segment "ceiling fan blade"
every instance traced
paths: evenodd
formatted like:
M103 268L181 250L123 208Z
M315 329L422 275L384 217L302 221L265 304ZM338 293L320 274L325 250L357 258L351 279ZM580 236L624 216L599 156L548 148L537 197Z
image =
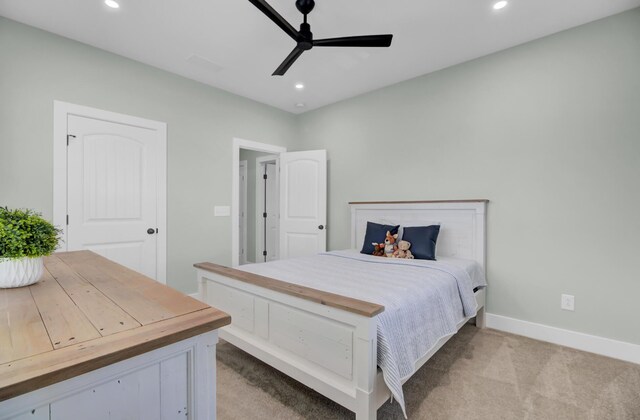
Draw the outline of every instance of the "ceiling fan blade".
M386 34L384 35L376 35L358 36L344 37L321 39L313 40L313 46L316 47L390 47L393 35L391 34Z
M305 50L298 48L300 47L295 47L289 55L285 59L281 64L274 72L271 76L280 76L284 75L289 68L300 56Z
M292 38L297 41L299 35L297 30L290 24L276 11L264 0L248 0L261 11L275 23L283 30Z

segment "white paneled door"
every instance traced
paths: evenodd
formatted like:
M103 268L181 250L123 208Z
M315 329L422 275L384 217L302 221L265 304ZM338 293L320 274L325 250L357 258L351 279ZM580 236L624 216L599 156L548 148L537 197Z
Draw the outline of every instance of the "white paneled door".
M149 129L84 117L69 115L68 119L67 198L68 225L67 230L67 247L68 251L86 249L94 251L112 260L153 278L157 277L157 234L158 160L160 144L157 131Z
M247 160L240 161L239 170L239 209L240 213L239 218L239 256L241 264L248 264L247 253L247 195L248 175Z
M267 178L264 182L264 211L267 216L263 221L264 225L264 234L266 238L265 242L267 254L266 261L273 261L278 259L279 251L278 247L279 235L279 201L278 186L277 166L276 161L265 163L264 167Z
M322 150L284 153L280 154L280 255L282 259L316 254L326 250L326 164L326 151Z

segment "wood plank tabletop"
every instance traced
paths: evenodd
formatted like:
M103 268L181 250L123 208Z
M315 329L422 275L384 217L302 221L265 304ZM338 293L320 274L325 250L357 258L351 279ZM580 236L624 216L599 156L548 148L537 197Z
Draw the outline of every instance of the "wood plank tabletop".
M0 289L0 401L26 393L176 342L219 328L231 322L229 315L90 251L55 253L45 259L45 271L40 281L32 286L12 289Z

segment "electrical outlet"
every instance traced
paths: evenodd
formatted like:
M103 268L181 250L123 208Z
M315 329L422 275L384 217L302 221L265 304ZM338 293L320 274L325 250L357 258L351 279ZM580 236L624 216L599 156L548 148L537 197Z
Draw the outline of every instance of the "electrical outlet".
M575 302L575 298L573 295L563 294L561 296L561 309L570 311L574 311Z

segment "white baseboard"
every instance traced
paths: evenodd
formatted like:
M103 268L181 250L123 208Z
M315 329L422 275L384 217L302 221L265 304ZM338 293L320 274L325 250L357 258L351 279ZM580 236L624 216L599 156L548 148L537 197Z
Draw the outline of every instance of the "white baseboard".
M201 300L200 297L200 296L199 292L195 292L197 293L188 294L190 295L187 295L195 299Z
M486 327L523 336L564 346L584 351L602 355L638 364L640 364L640 345L615 340L539 324L499 315L488 313L486 315Z

